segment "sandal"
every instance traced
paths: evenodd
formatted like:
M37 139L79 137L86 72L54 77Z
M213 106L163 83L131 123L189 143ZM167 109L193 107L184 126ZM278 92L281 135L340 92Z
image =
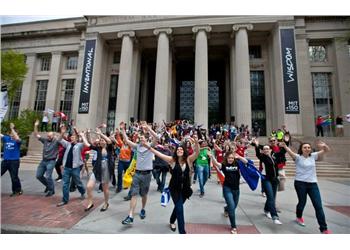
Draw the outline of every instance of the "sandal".
M236 228L232 228L230 232L232 233L230 234L237 234L238 233Z
M94 206L93 202L92 204L91 204L87 206L89 207L85 208L85 212L90 211Z
M176 225L174 224L169 223L171 224L169 225L171 230L174 232L176 231Z
M109 203L106 204L105 202L104 206L99 210L102 212L106 211L108 209L109 205Z

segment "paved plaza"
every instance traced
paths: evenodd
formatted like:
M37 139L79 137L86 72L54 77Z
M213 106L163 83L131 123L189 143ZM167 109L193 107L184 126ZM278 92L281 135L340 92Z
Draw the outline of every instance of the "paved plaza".
M152 180L146 211L146 218L141 220L138 214L141 208L141 199L138 200L134 222L133 226L125 226L120 223L128 215L129 202L122 199L127 193L127 189L116 195L114 187L110 186L110 208L105 212L99 212L103 202L103 193L94 193L95 208L88 212L83 211L88 201L80 201L78 191L71 193L70 201L68 205L59 208L55 206L62 198L62 183L56 183L56 194L52 197L44 197L44 188L35 177L36 165L22 165L19 174L24 192L23 196L15 197L9 197L11 190L11 182L7 172L1 179L1 233L49 233L82 234L90 233L95 234L176 234L169 229L169 218L173 208L172 200L166 208L160 205L160 194L157 190L155 180ZM308 199L304 214L306 226L302 228L294 222L297 199L293 184L293 178L288 178L286 185L286 190L277 194L277 205L281 211L279 215L283 225L274 225L271 219L266 218L263 213L265 198L261 196L260 185L256 191L251 191L245 183L241 184L241 192L238 206L236 212L236 220L239 234L319 234L315 213L310 200ZM212 175L205 187L205 197L199 198L198 183L192 186L194 194L184 205L185 213L186 229L189 234L229 234L229 219L223 216L224 201L221 186L217 184L216 176ZM350 234L350 179L340 179L323 178L318 180L328 226L334 234ZM84 175L83 181L85 185L88 178ZM166 180L170 179L169 173Z

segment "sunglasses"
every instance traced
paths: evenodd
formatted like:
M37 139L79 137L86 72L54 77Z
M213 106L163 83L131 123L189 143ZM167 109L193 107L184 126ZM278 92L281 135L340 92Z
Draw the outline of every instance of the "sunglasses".
M275 142L277 140L270 140L270 142Z

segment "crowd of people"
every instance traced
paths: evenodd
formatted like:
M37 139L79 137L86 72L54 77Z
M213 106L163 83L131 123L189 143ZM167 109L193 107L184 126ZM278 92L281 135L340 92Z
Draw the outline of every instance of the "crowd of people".
M141 196L142 207L140 213L141 220L146 218L147 197L153 175L157 183L157 190L161 193L165 190L167 173L171 175L169 183L170 195L175 205L169 220L169 228L182 234L186 233L184 211L184 204L191 196L197 179L201 198L205 198L205 186L213 166L225 179L221 181L223 196L226 202L225 213L229 218L232 234L236 234L238 230L235 220L235 212L240 196L239 187L242 181L241 171L250 164L247 153L247 147L254 147L256 155L260 162L256 169L261 175L262 191L266 197L266 203L262 209L267 217L276 225L282 224L278 214L277 190L284 190L285 170L287 152L295 161L296 173L294 184L298 199L296 210L296 221L301 227L305 225L302 215L308 194L316 211L316 217L322 233L330 233L327 226L317 182L315 161L329 151L329 147L321 141L317 146L319 150L314 152L310 143L302 143L297 154L290 149L291 135L285 126L272 132L268 144L261 144L258 139L261 130L258 124L253 124L252 130L243 124L239 127L234 124L214 124L207 130L202 127L185 120L180 120L159 124L148 124L144 121L127 124L122 122L115 131L101 132L107 127L104 123L94 129L79 130L75 127L62 123L58 126L59 133L49 132L42 134L38 133L39 121L34 123L34 135L43 145L42 160L37 168L36 177L45 187L45 196L49 197L55 195L55 182L52 177L54 167L58 174L57 182L62 180L62 201L56 205L61 208L69 202L69 193L77 188L84 200L87 192L87 205L83 210L88 211L94 207L93 191L97 182L104 195L104 203L100 211L104 213L109 207L109 187L111 181L117 194L126 188L123 184L123 177L128 168L135 167L131 186L126 200L130 200L130 208L126 217L121 222L125 225L133 225L138 196ZM4 146L4 159L1 164L1 175L9 170L12 182L12 196L17 196L23 193L18 175L20 160L19 155L20 139L13 124L11 124L9 133L1 136ZM87 165L88 156L92 154L92 171L90 174ZM84 170L88 176L86 188L82 183L81 178Z

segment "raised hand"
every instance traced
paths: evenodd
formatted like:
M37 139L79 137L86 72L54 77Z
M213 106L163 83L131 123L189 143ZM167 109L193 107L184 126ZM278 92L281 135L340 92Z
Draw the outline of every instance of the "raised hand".
M12 123L10 123L10 129L14 129L15 127L16 126Z
M287 147L286 143L284 142L279 142L279 146L284 148Z
M102 133L100 129L97 127L95 130L97 134L101 134Z
M40 120L36 120L34 124L36 126L38 126L40 122L38 121Z
M119 127L120 125L120 129L125 130L125 123L124 122L120 122Z

